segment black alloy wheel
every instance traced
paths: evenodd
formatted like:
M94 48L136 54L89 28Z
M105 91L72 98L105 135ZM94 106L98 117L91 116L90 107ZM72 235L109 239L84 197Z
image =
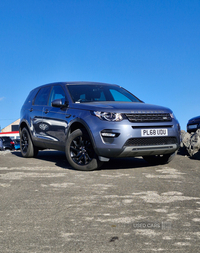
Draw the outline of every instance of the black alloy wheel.
M97 156L94 151L90 138L85 129L78 129L76 130L70 134L66 142L66 155L67 159L70 164L74 169L87 171L88 170L93 170L99 168L103 163L98 160Z
M71 153L71 157L74 162L79 165L86 165L90 162L91 162L93 155L93 150L91 149L91 145L90 141L82 136L78 136L71 142L70 149Z
M26 129L28 128L23 128L20 135L20 146L21 152L23 157L29 158L34 157L37 155L38 151L38 149L34 146L28 130Z

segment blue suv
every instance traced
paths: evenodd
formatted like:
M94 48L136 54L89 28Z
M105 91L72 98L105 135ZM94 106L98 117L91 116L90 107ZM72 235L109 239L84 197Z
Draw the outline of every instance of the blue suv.
M132 157L141 156L148 162L154 164L162 164L170 162L179 148L180 142L180 127L178 122L170 109L163 107L154 105L146 104L125 89L117 85L103 83L89 82L62 82L43 85L32 90L26 100L21 110L20 133L20 142L21 152L23 157L35 157L39 150L47 149L54 149L64 151L69 164L75 169L80 170L93 170L98 168L105 162L109 161L110 158L121 157Z

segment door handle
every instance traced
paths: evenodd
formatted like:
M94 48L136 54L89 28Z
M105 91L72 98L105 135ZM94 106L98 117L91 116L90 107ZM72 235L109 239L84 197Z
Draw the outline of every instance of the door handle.
M33 110L33 108L32 108L28 111L32 112Z
M47 108L44 112L45 114L49 113L49 110Z

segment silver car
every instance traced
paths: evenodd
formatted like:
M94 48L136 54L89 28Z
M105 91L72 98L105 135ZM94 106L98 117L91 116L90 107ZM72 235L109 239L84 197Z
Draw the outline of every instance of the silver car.
M161 164L170 162L179 148L180 142L180 126L172 111L164 107L145 103L129 92L120 86L102 83L86 82L64 82L60 83L53 83L41 86L31 91L21 110L20 133L20 140L21 152L24 157L33 157L37 155L38 151L46 148L50 148L64 151L69 164L75 169L82 170L93 170L98 168L104 163L115 157L133 157L142 156L147 162L155 164Z

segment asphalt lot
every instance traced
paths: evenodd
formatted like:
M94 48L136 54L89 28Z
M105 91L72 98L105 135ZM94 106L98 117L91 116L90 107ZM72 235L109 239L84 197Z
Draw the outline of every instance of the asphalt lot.
M0 151L0 252L28 253L53 252L51 253L82 252L92 253L101 252L182 252L200 252L200 160L193 160L185 156L178 155L169 165L149 166L142 158L124 159L114 159L107 163L99 170L88 172L76 171L70 168L63 153L55 151L41 151L36 159L23 159L19 151L12 152Z

